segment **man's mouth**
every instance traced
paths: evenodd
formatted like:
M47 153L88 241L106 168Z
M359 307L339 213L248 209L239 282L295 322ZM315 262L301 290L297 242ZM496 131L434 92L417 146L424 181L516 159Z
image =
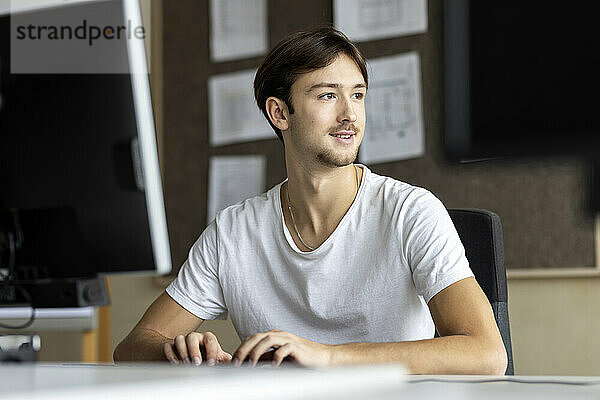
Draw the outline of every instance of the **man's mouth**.
M356 134L354 132L344 131L342 131L342 132L338 132L330 134L332 136L344 139L348 139Z
M341 144L344 145L352 145L354 142L354 137L356 133L352 131L337 131L339 132L332 133L329 135L335 138L336 142Z

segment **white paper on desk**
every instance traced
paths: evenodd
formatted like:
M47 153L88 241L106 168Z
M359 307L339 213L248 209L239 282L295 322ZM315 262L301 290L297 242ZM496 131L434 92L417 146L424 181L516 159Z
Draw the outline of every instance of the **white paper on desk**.
M256 69L213 76L208 78L210 144L214 146L265 139L272 139L277 137L255 102L253 92L253 82Z
M425 147L421 95L421 80L419 56L415 51L399 55L369 60L370 72L369 86L366 98L366 107L367 121L364 138L360 148L359 157L360 161L366 164L399 160L418 157L424 155Z
M334 20L334 25L354 41L365 41L427 32L427 0L334 0L333 6Z
M210 0L210 40L211 60L219 62L259 55L265 53L267 49L267 9L266 0Z
M266 171L266 157L259 155L250 155L246 156L215 156L210 158L209 173L209 180L208 184L209 190L207 220L208 224L214 219L217 212L229 206L251 197L261 194L265 191Z

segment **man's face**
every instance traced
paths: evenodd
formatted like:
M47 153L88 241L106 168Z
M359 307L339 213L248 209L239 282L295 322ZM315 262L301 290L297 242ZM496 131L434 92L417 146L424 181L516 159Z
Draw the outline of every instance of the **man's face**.
M321 165L331 167L341 167L351 164L356 158L359 146L363 138L366 119L364 103L366 92L364 79L356 63L345 54L340 53L333 63L324 68L300 75L291 88L291 102L295 113L290 115L286 141L286 147L302 158L309 157Z

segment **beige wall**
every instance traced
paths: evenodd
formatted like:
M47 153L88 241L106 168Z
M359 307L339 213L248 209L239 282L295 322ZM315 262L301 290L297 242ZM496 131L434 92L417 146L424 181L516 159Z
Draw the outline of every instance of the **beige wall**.
M515 372L522 375L600 375L600 306L600 278L537 278L535 279L509 279L509 309L511 324ZM113 316L113 340L116 344L138 320L149 303L162 292L154 278L146 277L118 276L112 278ZM238 344L239 340L230 322L214 321L206 321L201 330L211 330L216 333L226 351L234 351Z
M157 280L152 277L130 276L122 275L120 276L115 276L111 278L112 316L112 330L113 348L117 345L120 340L127 335L127 334L139 320L147 307L164 289L157 284ZM209 330L215 333L220 340L220 342L225 351L232 352L236 349L240 342L230 321L205 321L202 326L202 330Z
M515 372L521 375L600 375L600 318L600 278L577 278L545 279L537 279L509 280L509 312L511 324Z

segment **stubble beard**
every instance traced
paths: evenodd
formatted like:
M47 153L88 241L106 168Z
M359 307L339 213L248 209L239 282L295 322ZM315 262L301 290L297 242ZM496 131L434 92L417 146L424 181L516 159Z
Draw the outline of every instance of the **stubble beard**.
M294 140L305 133L303 127L299 126L296 132L291 134L292 140L296 142L296 146L300 150L301 154L309 155L314 154L316 163L322 166L329 167L344 167L350 165L356 161L358 153L358 145L354 149L350 149L335 151L330 147L317 145L300 140ZM353 139L356 140L359 132L355 132L357 133ZM331 131L335 131L332 128Z
M356 161L358 152L358 148L335 151L333 148L313 144L297 143L301 153L307 156L314 154L314 159L318 165L332 168L332 167L336 168L350 165Z
M317 152L316 157L317 162L324 166L331 167L343 167L352 164L356 159L358 151L358 147L351 152L337 153L337 154L329 149L325 149Z

